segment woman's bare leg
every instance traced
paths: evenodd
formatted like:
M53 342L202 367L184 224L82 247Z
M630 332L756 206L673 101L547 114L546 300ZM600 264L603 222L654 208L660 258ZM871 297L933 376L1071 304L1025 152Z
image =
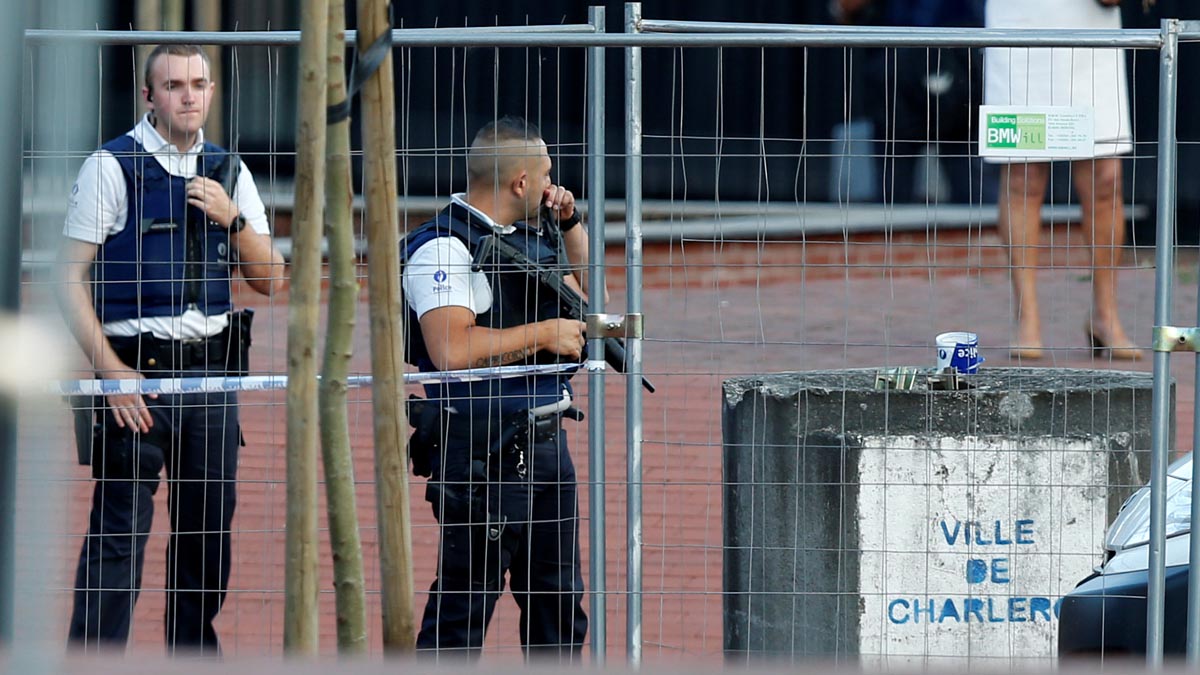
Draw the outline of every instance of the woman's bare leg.
M1027 358L1039 358L1042 344L1036 282L1041 221L1040 213L1049 176L1049 166L1046 162L1002 165L1000 175L998 231L1001 239L1007 246L1014 296L1014 305L1017 330L1012 352L1013 356Z
M1116 157L1074 161L1072 167L1073 179L1083 212L1082 222L1091 249L1093 286L1091 311L1087 329L1098 344L1109 347L1112 358L1139 358L1140 354L1126 333L1120 321L1117 300L1117 274L1122 254L1126 227L1123 200L1122 169L1121 159Z

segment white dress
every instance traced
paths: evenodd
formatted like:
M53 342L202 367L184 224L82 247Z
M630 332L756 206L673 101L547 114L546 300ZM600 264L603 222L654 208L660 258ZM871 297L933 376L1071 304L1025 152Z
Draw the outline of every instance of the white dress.
M987 48L984 63L984 103L989 105L1074 106L1091 106L1094 110L1094 158L1128 153L1133 149L1124 50L1080 48ZM985 23L988 28L1069 28L1120 29L1121 25L1119 7L1103 7L1095 0L988 0L985 9ZM1023 161L1019 158L987 158L996 162Z

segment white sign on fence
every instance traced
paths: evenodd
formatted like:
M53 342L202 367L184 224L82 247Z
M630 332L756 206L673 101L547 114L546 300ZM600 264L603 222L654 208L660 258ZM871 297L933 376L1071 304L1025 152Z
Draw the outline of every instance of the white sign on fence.
M1090 107L1042 106L1002 106L982 105L979 111L979 152L981 156L1032 159L1067 159L1094 156L1094 110Z

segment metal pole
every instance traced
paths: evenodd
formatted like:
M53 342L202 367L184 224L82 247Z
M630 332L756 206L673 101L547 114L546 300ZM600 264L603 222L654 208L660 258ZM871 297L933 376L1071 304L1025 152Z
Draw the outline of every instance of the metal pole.
M589 425L589 561L592 595L590 604L592 633L591 650L593 664L603 665L606 659L606 622L605 457L605 395L604 372L598 369L590 372L588 378L589 393L588 410L591 421ZM602 46L588 49L588 189L589 221L588 312L595 314L604 313L605 195L605 63L606 51ZM603 6L589 7L589 21L599 33L605 31L606 13ZM601 337L589 340L589 358L595 362L604 362L604 342Z
M1186 648L1187 663L1194 667L1200 665L1200 583L1189 583ZM1193 448L1191 522L1195 523L1200 522L1200 494L1196 491L1200 484L1200 462L1196 461L1195 450L1200 447L1200 424L1195 423L1200 417L1200 400L1193 405ZM1189 572L1189 579L1200 579L1200 536L1192 535L1190 539ZM1200 352L1195 357L1196 365L1194 389L1200 388ZM1200 298L1198 298L1196 326L1200 326ZM1191 26L1195 22L1189 22L1184 28ZM1173 95L1172 108L1176 104Z
M1165 521L1167 466L1169 461L1170 417L1170 352L1156 350L1153 354L1153 368L1150 536L1146 631L1146 664L1152 668L1161 668L1163 657L1165 572ZM1178 52L1178 20L1162 20L1162 48L1160 53L1159 98L1158 173L1156 255L1155 326L1169 326L1170 318L1174 255L1174 219L1176 204L1176 68Z
M1200 664L1200 583L1188 583L1188 592L1186 648L1187 662L1194 667ZM1191 523L1200 523L1200 494L1197 489L1200 485L1200 458L1194 453L1200 446L1200 424L1196 424L1200 417L1200 399L1193 404L1193 454L1191 496ZM1190 537L1189 562L1189 580L1200 578L1200 533L1195 533ZM1195 357L1196 366L1193 392L1200 389L1200 352ZM1198 298L1196 326L1200 326L1200 298Z
M0 30L3 39L0 48L0 90L10 103L0 107L0 125L10 132L0 135L0 212L9 224L0 236L0 311L16 315L20 306L21 229L22 134L17 131L23 128L21 119L22 65L25 59L23 38L25 3L16 0L5 3L7 19ZM17 460L17 399L7 396L0 399L0 646L10 646L13 634L15 521L15 503Z
M596 34L589 24L576 26L555 26L419 29L397 29L393 31L393 46L398 47L657 47L727 47L772 48L827 46L898 47L940 48L953 47L1071 47L1160 49L1161 33L1155 30L1118 29L1110 30L1040 29L999 30L967 29L946 30L935 34L902 30L887 32L842 30L813 33L782 32L778 33L719 32L707 33L624 33ZM294 45L299 43L299 33L294 31L201 32L135 31L73 31L40 29L25 32L30 42L70 41L98 44L138 45L147 43L164 44L238 45ZM355 31L346 31L347 43L356 43Z
M641 33L712 33L716 32L735 33L837 33L850 34L873 33L894 34L899 32L897 26L867 26L857 25L851 26L820 24L795 24L674 20L665 20L644 18L641 24ZM940 35L955 32L957 28L905 26L902 31L930 35Z
M641 661L642 633L642 410L642 340L640 332L629 334L626 344L627 354L626 372L627 502L627 655L630 665L639 665ZM641 224L642 168L642 66L640 46L626 49L626 73L625 88L626 102L625 146L627 309L630 317L640 317L642 310L642 237ZM641 3L632 2L625 5L625 33L638 33L641 16Z

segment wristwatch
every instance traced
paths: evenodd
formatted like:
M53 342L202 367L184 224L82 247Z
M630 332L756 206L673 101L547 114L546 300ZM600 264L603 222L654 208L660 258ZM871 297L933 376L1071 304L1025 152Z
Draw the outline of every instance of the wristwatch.
M581 217L578 209L576 209L570 218L562 219L559 224L560 232L566 233L581 223Z
M229 226L228 231L231 234L240 233L247 225L247 220L240 213Z

